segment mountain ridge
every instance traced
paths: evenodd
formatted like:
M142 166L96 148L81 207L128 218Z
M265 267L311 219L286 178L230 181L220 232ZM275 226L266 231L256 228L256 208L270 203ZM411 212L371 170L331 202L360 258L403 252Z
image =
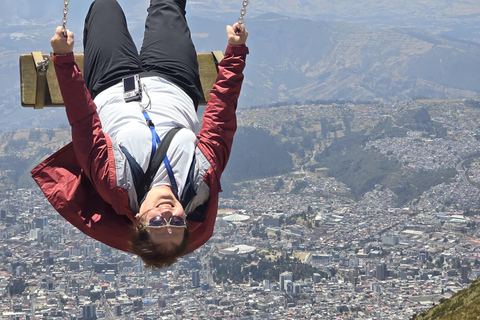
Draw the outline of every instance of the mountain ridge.
M248 43L250 50L245 71L245 80L239 102L239 109L254 106L268 105L274 102L289 102L314 100L381 101L390 102L421 98L440 99L471 99L480 97L480 83L479 75L474 66L480 65L480 44L465 40L455 40L421 31L402 28L377 29L336 21L316 21L274 13L265 13L248 19L246 24L250 32ZM49 31L54 29L54 23L43 20L32 25L0 26L0 46L4 50L0 57L0 85L5 88L0 94L1 101L0 110L2 131L9 131L17 128L54 127L66 122L63 110L47 109L39 112L20 108L19 96L18 55L40 49L48 53ZM192 37L199 53L225 49L225 29L226 21L190 16L189 21L192 32ZM131 25L132 35L139 47L144 27L136 19ZM81 52L82 33L77 31L75 52ZM26 118L36 117L34 124ZM56 120L46 122L45 117Z

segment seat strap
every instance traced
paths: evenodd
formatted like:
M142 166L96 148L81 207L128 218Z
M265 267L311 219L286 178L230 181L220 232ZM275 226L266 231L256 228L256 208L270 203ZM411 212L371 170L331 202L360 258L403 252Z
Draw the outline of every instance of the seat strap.
M47 81L46 72L43 71L38 67L40 62L44 61L42 53L38 51L34 51L32 54L37 75L36 80L36 93L35 104L34 109L43 109L45 105L45 94L47 85Z

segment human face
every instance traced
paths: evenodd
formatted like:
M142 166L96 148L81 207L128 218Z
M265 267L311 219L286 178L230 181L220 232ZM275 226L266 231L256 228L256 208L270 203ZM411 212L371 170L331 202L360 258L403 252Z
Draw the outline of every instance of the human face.
M136 217L144 226L149 221L157 216L161 216L169 222L172 216L177 216L186 219L186 216L183 208L180 202L176 199L170 186L158 186L153 188L148 192L146 197L140 208L140 212ZM180 245L183 239L184 233L184 228L166 226L161 228L146 228L152 242L159 245L169 246Z

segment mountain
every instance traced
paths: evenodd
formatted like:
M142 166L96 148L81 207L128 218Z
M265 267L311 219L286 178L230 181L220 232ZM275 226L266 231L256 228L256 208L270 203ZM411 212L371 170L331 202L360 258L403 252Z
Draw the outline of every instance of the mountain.
M325 1L274 1L270 2L251 2L247 8L246 24L250 33L248 43L251 53L248 58L243 89L238 108L270 104L276 102L318 100L368 101L395 101L422 98L447 99L479 98L480 86L478 67L480 63L480 44L444 36L441 30L432 30L435 34L426 32L420 21L428 13L434 26L443 15L449 19L443 28L452 30L455 23L468 29L470 18L477 16L480 9L471 1L439 1L435 6L406 0L404 8L393 3L381 4L389 15L380 15L371 3L350 1L332 4ZM30 0L28 10L15 10L8 8L0 15L0 64L0 129L4 132L16 129L37 127L50 128L67 123L63 110L48 109L34 111L20 108L19 94L18 55L36 50L50 52L49 41L53 29L59 22L62 6L48 5L45 10L38 1ZM199 52L225 49L225 25L236 21L241 4L236 1L213 1L189 2L188 8L192 37ZM129 20L129 25L137 46L141 45L146 2L129 3L121 0ZM82 21L89 3L71 2L68 25L76 34L75 52L82 52ZM363 22L374 17L373 21L385 21L383 26ZM420 12L420 8L427 10L418 18L405 12ZM397 27L385 28L388 19ZM397 23L402 16L406 23ZM345 23L349 20L360 24ZM352 8L358 8L356 16ZM18 4L11 2L13 9ZM416 31L409 26L417 26ZM423 24L430 26L424 19Z
M480 15L480 4L475 0L441 0L437 1L417 0L374 1L364 0L355 1L351 0L340 1L320 0L270 0L268 1L250 1L247 8L246 23L248 24L252 17L268 13L275 13L297 18L304 18L319 21L336 21L355 24L377 29L382 29L396 27L415 29L424 32L472 41L480 42L480 30L477 25ZM235 0L209 0L189 2L189 11L192 15L221 19L237 19L243 1Z
M350 196L357 200L380 185L392 191L399 208L419 198L433 186L451 183L458 172L454 165L465 159L464 167L468 169L472 157L478 156L475 140L462 140L465 136L452 129L457 125L472 128L470 121L477 118L478 104L470 105L463 102L449 102L458 107L469 121L453 120L447 124L432 119L443 119L452 109L447 102L409 102L411 103L353 105L346 103L289 105L243 110L238 113L239 126L228 165L222 176L224 197L233 194L236 184L246 181L282 175L298 171L321 172L327 170L329 175L348 186ZM52 129L19 130L0 134L0 168L5 174L0 177L0 181L22 187L30 187L29 170L43 158L57 150L70 140L69 129ZM473 204L474 200L470 200L469 208L476 208L479 204ZM408 138L413 133L422 133L415 139ZM434 141L437 146L433 152L430 144ZM397 146L390 150L390 144Z
M273 101L318 100L374 100L395 101L419 98L433 98L446 99L479 97L480 91L479 73L475 66L480 65L480 45L459 40L453 40L416 31L398 28L386 30L376 30L345 23L317 21L292 18L276 14L266 14L249 20L248 28L250 32L249 45L251 50L246 71L246 80L242 93L241 105L256 105L267 104ZM222 23L193 17L190 21L197 45L200 50L222 47ZM198 41L195 35L204 35L202 41Z

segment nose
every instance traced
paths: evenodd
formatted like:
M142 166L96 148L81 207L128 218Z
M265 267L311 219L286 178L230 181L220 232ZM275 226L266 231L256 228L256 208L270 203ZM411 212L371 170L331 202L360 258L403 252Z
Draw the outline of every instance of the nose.
M165 211L161 212L162 217L167 221L169 221L171 218L173 214L172 213L169 209L168 211Z

